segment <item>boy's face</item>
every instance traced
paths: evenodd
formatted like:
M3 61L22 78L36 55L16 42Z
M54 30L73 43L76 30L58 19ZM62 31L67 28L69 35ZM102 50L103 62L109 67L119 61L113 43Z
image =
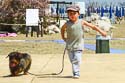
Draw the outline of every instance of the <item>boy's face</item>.
M77 20L79 16L79 12L77 11L68 11L67 13L70 20L74 22L77 21Z

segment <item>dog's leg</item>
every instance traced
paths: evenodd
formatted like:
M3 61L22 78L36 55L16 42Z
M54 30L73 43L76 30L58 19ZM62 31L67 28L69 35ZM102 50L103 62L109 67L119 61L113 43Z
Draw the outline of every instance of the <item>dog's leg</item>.
M29 63L29 64L24 71L24 75L27 75L28 73L29 68L30 70L31 64L31 59Z
M18 74L18 72L11 72L11 76L17 76Z

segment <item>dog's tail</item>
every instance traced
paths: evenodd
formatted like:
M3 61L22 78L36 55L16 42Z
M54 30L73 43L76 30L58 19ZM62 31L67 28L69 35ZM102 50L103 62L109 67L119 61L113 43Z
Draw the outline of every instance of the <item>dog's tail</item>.
M9 55L5 57L6 58L10 57L9 56Z
M14 52L10 52L5 58L9 58L8 57L13 55L11 54L15 55L20 52L16 51L12 51Z

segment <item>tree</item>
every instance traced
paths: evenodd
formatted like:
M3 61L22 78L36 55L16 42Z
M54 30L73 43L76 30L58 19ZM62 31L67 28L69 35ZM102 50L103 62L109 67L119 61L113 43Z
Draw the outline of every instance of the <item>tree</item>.
M1 5L0 8L0 23L13 24L25 24L25 13L27 8L38 8L44 13L40 13L40 16L44 16L46 14L45 11L48 7L48 0L1 0L0 5ZM9 32L13 32L15 30L10 30L10 28L13 29L13 25L0 25L0 30L4 30ZM16 29L16 33L18 30L20 29Z

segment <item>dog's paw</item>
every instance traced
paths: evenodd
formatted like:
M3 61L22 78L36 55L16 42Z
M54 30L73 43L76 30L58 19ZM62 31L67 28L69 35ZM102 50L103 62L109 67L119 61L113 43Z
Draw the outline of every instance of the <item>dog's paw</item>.
M24 75L28 75L28 72L24 72Z

